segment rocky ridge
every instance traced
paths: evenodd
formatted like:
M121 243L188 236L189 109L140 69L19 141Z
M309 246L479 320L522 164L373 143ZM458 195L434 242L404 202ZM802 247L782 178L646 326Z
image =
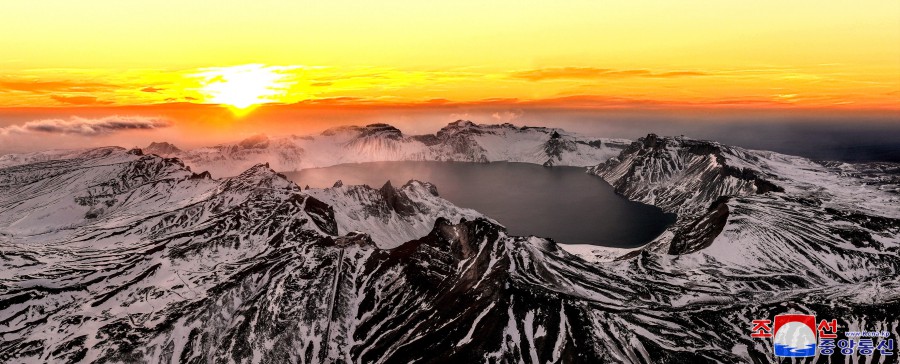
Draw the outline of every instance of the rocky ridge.
M165 157L177 157L193 169L210 171L214 176L232 176L257 163L269 163L277 171L296 171L304 168L323 167L345 163L413 160L479 162L505 161L555 165L588 166L617 154L631 141L619 139L589 138L557 129L533 127L518 127L511 124L485 125L460 120L449 124L434 134L406 136L398 129L387 124L372 124L365 126L346 126L331 128L318 135L271 138L264 135L257 135L239 142L184 151L162 146L158 143L151 145L148 151Z
M23 362L69 361L292 362L706 362L774 362L769 342L748 337L750 320L796 311L841 319L841 330L887 330L897 337L900 283L897 278L900 225L895 166L829 163L681 138L650 136L637 141L589 171L606 179L624 196L678 213L677 224L646 247L618 254L612 261L585 261L543 238L509 236L501 226L471 210L460 209L439 198L436 187L415 180L399 187L342 186L305 192L264 164L253 165L233 178L212 179L208 173L194 173L179 160L115 148L2 159L13 163L0 171L0 360ZM443 141L483 131L461 122L446 131ZM375 133L405 137L381 125Z

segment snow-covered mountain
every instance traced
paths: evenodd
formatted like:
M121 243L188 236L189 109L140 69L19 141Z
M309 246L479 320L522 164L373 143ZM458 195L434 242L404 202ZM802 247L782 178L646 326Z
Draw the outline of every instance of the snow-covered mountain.
M821 163L770 152L744 150L711 142L649 136L627 145L611 159L598 157L590 170L606 179L624 196L678 213L678 222L647 247L619 253L603 248L607 261L582 259L547 239L510 236L500 225L474 211L458 208L438 196L439 187L415 180L398 187L337 186L320 190L303 190L274 171L273 164L255 164L233 177L215 179L194 165L193 172L180 160L117 147L1 157L0 180L0 362L302 362L407 363L412 362L723 363L774 362L769 341L749 338L751 320L795 310L841 320L842 330L899 331L900 203L897 165ZM324 136L353 135L344 143L321 142L321 147L336 146L328 161L347 161L363 150L384 154L398 144L404 158L413 142L386 126L336 129ZM459 151L448 159L478 161L498 156L521 158L527 142L503 142L499 134L454 137L436 133L437 142L419 141L428 150ZM243 143L251 150L275 150L272 139L258 138ZM510 138L523 138L537 132L497 125ZM546 145L565 138L565 132L540 129ZM463 135L486 127L456 123ZM466 141L491 140L481 152ZM311 146L296 155L313 164ZM266 154L237 152L248 161ZM567 247L590 259L592 250ZM577 154L561 153L563 162Z
M490 219L475 211L458 207L439 197L437 187L430 183L412 180L399 188L394 188L390 181L378 189L363 185L344 186L339 180L334 187L325 189L306 189L306 193L332 206L335 210L335 218L339 233L363 232L368 235L379 248L394 248L404 243L427 235L433 228L439 217L458 224L462 219L472 220L480 218Z
M365 126L346 126L329 129L318 135L271 138L264 135L257 135L236 143L183 151L168 143L153 143L144 151L167 157L177 157L196 170L210 171L214 176L232 176L258 163L268 163L277 171L295 171L305 168L322 167L345 163L412 160L481 162L498 161L522 162L552 165L590 166L616 155L629 144L629 140L591 138L582 136L559 129L536 127L517 127L511 124L483 125L461 120L449 124L435 134L407 136L395 127L385 124L373 124Z
M794 279L800 284L853 282L877 277L897 271L900 245L900 190L887 179L859 178L859 170L852 164L821 164L804 158L726 146L714 142L658 137L652 134L634 143L619 156L595 167L591 171L607 179L618 192L631 199L657 205L670 212L679 213L676 225L644 249L701 259L706 264L717 263L749 275L762 268L769 273L790 274L800 269L805 275Z

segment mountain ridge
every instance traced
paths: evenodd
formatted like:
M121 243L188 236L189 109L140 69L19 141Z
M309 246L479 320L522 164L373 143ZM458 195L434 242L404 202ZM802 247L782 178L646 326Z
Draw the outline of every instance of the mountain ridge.
M631 141L620 139L590 138L559 129L536 127L517 127L511 124L476 124L470 121L459 120L449 124L433 134L407 136L389 124L379 123L362 126L345 126L330 128L317 135L272 138L259 134L238 142L188 150L156 146L148 149L164 157L177 157L194 169L210 171L214 176L228 176L236 174L254 164L268 162L278 171L293 171L305 168L323 167L344 163L413 160L479 162L504 161L535 163L549 166L556 165L588 166L615 155Z
M6 159L23 163L0 168L0 345L0 360L26 362L67 361L71 362L164 361L195 362L461 362L774 362L768 343L748 336L750 320L795 311L839 318L847 330L897 330L896 312L900 301L897 189L893 166L816 163L807 159L707 142L653 136L635 142L588 170L608 180L623 196L678 213L678 222L653 242L611 261L591 260L591 251L574 255L549 239L510 236L499 223L441 200L433 185L413 180L400 187L339 186L304 190L264 163L255 163L233 177L215 179L180 161L119 147ZM472 133L462 122L447 133ZM385 244L386 233L408 233Z

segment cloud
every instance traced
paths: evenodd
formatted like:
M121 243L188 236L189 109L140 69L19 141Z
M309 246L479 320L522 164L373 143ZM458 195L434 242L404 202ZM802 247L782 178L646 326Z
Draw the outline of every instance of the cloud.
M113 104L109 101L100 101L97 97L91 96L71 96L51 95L50 97L54 100L63 103L73 105L100 105Z
M703 76L708 76L710 73L695 71L675 71L671 72L667 72L655 74L649 77L659 77L663 78L670 77L680 77Z
M39 93L46 92L87 92L112 89L117 86L105 83L93 82L65 81L40 81L18 80L10 80L0 80L0 91L19 91Z
M160 118L133 116L110 116L105 118L92 119L77 117L72 117L68 120L60 119L46 119L30 121L20 125L16 125L0 128L0 135L40 133L55 134L66 134L86 136L92 136L105 135L127 130L148 130L168 127L171 125L167 120Z
M500 122L507 123L511 123L516 121L524 115L524 110L507 110L505 111L499 111L495 112L490 116L494 119Z
M513 78L522 79L530 81L556 80L563 79L599 79L632 78L638 77L649 78L666 78L700 76L705 76L709 73L693 71L651 72L653 71L643 69L621 70L587 67L557 67L555 68L545 68L514 72L509 75Z
M166 89L162 88L159 88L151 86L140 89L140 91L150 93L157 93Z

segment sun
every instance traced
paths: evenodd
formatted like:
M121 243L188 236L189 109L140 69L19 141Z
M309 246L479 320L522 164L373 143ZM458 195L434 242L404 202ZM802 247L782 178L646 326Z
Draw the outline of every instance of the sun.
M226 67L207 68L193 76L200 78L202 86L198 91L204 96L204 102L218 104L226 106L238 115L246 114L258 105L282 101L288 89L295 82L289 81L291 67L267 66L258 64Z

